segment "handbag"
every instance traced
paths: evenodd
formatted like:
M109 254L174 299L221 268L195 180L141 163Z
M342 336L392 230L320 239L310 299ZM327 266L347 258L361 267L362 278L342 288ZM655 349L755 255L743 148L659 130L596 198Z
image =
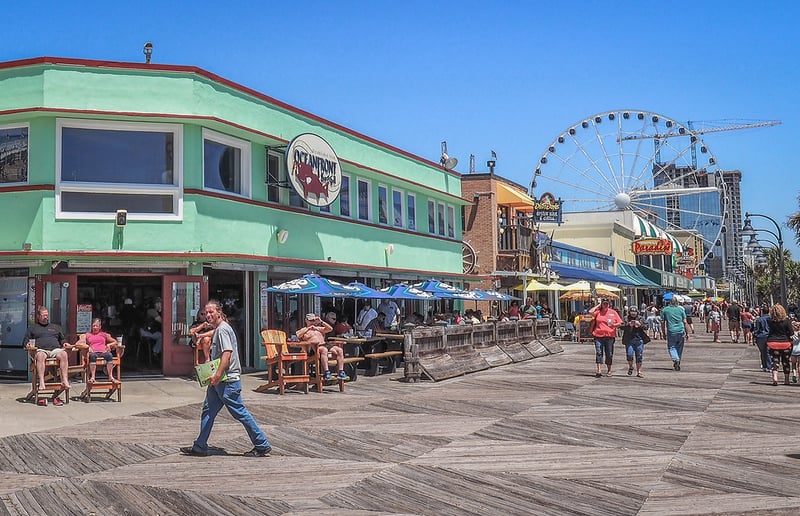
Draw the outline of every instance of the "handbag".
M648 344L651 340L651 339L647 333L643 331L641 332L643 344Z

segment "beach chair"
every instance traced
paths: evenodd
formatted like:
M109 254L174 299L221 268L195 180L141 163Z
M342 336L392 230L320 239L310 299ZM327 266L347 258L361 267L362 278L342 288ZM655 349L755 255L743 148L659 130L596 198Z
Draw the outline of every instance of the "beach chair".
M304 392L308 394L308 384L310 380L308 370L308 353L304 351L290 351L286 338L286 333L279 330L263 330L261 333L263 346L267 355L260 357L266 362L267 370L267 383L256 388L256 392L264 392L273 387L278 387L279 394L284 395L287 385L300 384Z

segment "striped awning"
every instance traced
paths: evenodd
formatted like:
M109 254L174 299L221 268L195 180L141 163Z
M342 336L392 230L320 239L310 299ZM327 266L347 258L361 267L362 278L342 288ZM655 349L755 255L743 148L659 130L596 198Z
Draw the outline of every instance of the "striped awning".
M655 238L666 239L673 243L673 253L684 253L684 247L677 239L661 228L642 218L633 213L634 227L632 228L637 238L638 237L645 238Z

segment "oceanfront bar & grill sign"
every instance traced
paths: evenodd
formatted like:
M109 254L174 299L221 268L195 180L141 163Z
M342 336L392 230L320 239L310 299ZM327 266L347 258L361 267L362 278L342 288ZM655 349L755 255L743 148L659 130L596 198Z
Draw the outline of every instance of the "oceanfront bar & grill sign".
M306 133L297 136L291 141L286 151L286 163L289 180L296 192L309 204L320 207L329 205L336 200L341 190L342 178L341 168L337 155L328 142L318 135L310 133Z
M671 241L667 239L649 238L644 238L632 242L632 251L636 256L645 255L673 255L673 246Z

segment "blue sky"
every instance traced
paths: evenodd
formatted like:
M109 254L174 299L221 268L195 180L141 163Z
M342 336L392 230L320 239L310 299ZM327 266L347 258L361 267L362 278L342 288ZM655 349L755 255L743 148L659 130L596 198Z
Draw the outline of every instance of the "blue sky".
M144 42L154 42L153 62L196 66L436 162L444 139L452 156L459 158L458 172L468 173L469 154L474 154L481 173L492 149L498 153L496 172L523 185L529 184L536 162L551 141L574 123L606 110L625 109L651 111L679 121L782 120L781 126L710 134L703 138L724 170L739 169L743 174L742 210L762 213L782 222L798 208L800 160L797 149L799 104L796 94L800 80L797 63L800 46L796 28L800 3L739 1L673 2L571 2L386 1L198 2L14 2L4 6L4 39L0 60L50 56L141 62ZM800 250L790 229L782 230L795 259L800 259ZM754 220L756 227L775 229L767 220Z

